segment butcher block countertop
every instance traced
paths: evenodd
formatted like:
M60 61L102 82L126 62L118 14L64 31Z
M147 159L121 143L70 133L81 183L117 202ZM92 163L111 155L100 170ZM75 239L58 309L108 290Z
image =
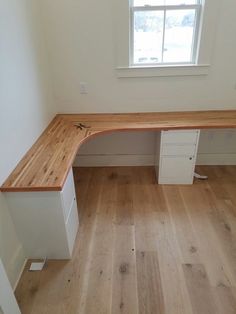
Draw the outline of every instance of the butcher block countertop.
M49 125L12 172L0 189L3 192L42 191L61 191L68 173L80 146L90 138L102 133L130 130L156 130L191 129L219 129L236 128L236 109L229 111L206 111L184 112L141 113L119 114L60 114L56 115Z

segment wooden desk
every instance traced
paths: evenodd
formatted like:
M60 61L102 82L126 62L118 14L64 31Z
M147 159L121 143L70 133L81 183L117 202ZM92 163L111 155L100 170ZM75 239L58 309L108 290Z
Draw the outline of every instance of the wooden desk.
M1 187L1 191L5 194L9 209L21 241L29 258L49 258L66 259L71 258L75 239L79 224L72 169L72 165L76 154L80 146L90 138L102 133L130 130L173 130L221 128L236 128L236 111L206 111L202 112L149 113L117 114L57 115L33 146L26 154Z
M186 112L158 113L107 114L84 114L57 115L30 150L27 153L5 182L0 189L3 192L38 191L61 191L62 189L79 147L88 139L102 133L130 130L160 130L183 129L236 128L236 110L232 111L208 111ZM74 124L80 122L89 128L77 128Z

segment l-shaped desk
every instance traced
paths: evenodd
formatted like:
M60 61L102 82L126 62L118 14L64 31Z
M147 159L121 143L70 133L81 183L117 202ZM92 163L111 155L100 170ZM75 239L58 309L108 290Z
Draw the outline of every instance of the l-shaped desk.
M79 148L85 141L102 133L132 130L156 130L161 131L161 145L159 149L158 158L164 173L173 165L173 155L176 150L177 169L182 172L186 160L190 160L188 169L194 168L200 129L221 129L236 128L236 109L227 111L206 111L184 112L113 114L60 114L56 116L32 147L26 154L1 187L0 190L5 193L9 208L19 236L26 251L27 256L31 258L53 258L66 259L71 257L74 243L79 224L72 169L73 162ZM159 183L178 183L175 178L169 178L159 174ZM184 178L191 183L191 176Z

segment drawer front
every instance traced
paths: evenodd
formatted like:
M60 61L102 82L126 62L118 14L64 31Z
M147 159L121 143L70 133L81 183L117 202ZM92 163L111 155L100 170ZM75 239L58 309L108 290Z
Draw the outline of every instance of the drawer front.
M188 157L184 156L180 157L176 156L163 156L160 161L159 174L159 180L158 180L160 184L191 184L193 180L195 162L195 158Z
M176 131L162 131L162 139L161 137L162 144L193 144L197 143L199 132L199 130L178 130Z
M79 222L77 205L76 201L74 201L71 208L68 219L66 223L66 229L68 242L70 254L72 254L73 249L75 240L77 233L79 225Z
M174 156L172 155L183 156L194 156L196 148L196 145L177 145L167 144L163 144L162 146L161 155L169 155Z
M76 199L75 192L74 181L72 169L71 169L68 175L62 191L61 194L62 201L63 205L64 213L65 220L67 220L68 215L72 205L72 202Z

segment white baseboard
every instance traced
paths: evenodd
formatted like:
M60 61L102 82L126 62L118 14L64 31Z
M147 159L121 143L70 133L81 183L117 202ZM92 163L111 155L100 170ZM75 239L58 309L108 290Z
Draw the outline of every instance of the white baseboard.
M27 261L25 255L22 245L20 245L15 252L15 253L7 267L6 271L7 271L9 278L9 280L13 288L14 291L18 283L24 268L26 261Z
M23 272L25 268L26 264L28 260L29 259L25 259L18 274L18 278L17 276L15 283L13 287L13 291L15 291L20 280Z
M154 165L154 155L129 155L125 154L113 155L109 155L105 154L103 155L77 155L74 162L74 166L86 167L113 166L147 166Z
M106 154L102 155L77 155L74 162L75 167L91 167L114 166L154 166L155 155L140 155L116 154L117 155ZM236 165L236 154L231 153L227 154L198 154L196 165Z
M236 165L236 153L228 153L224 154L198 154L196 164L199 165Z

